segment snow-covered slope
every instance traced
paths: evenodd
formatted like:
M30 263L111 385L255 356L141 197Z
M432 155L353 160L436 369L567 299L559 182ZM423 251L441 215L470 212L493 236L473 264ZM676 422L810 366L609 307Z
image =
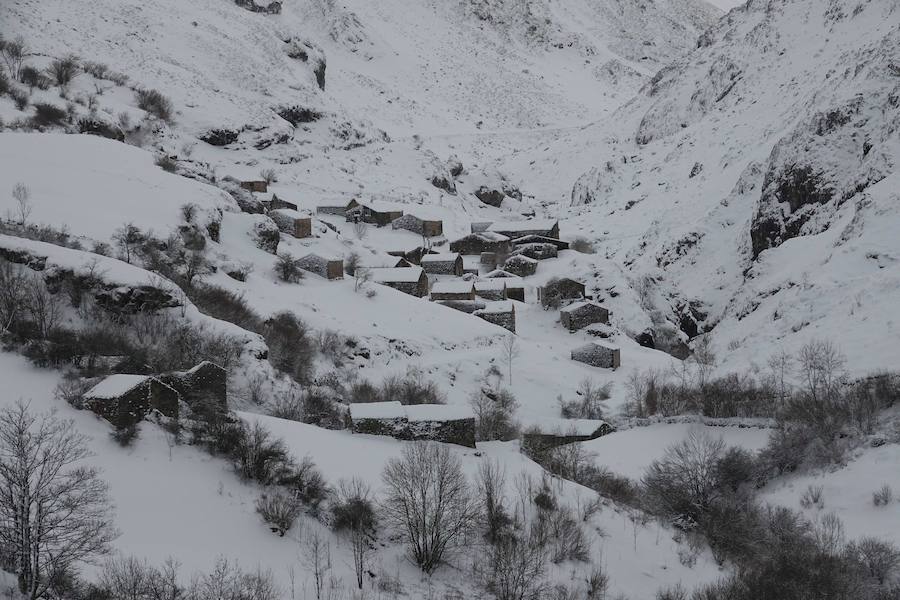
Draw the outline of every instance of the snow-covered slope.
M900 157L897 65L900 57L897 2L877 0L850 7L845 2L754 0L733 10L702 37L696 50L661 70L636 98L609 119L564 135L550 145L510 157L503 168L525 173L524 186L567 208L568 223L601 242L602 251L626 267L633 281L649 281L657 298L647 308L660 310L690 334L695 327L713 331L716 349L728 368L744 368L782 346L790 352L813 337L832 337L849 356L851 369L859 371L896 365L897 349L881 343L898 334L889 306L898 303L897 238L885 233L897 220L897 163ZM575 182L566 190L560 179Z

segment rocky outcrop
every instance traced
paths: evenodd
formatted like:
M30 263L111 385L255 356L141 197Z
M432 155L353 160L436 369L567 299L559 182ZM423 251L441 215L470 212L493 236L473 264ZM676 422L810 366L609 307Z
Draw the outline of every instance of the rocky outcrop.
M475 191L475 195L482 203L499 208L506 196L502 191L496 189L492 189L485 186L481 186Z
M199 136L200 140L214 146L221 147L236 142L239 136L239 131L222 128L217 129L212 129Z
M322 117L321 113L311 108L294 105L293 106L279 107L276 112L279 116L296 128L300 124L314 122L318 120Z

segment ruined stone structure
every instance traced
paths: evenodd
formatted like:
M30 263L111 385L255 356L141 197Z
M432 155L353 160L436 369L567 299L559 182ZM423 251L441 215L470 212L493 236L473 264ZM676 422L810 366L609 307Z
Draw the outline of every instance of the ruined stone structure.
M620 352L620 348L594 342L591 342L571 351L571 359L580 362L596 367L614 369L618 368L621 364Z
M396 401L374 403L350 404L351 430L357 434L383 435L405 440L424 440L448 443L475 448L475 419L471 409L463 406L427 405L404 406Z

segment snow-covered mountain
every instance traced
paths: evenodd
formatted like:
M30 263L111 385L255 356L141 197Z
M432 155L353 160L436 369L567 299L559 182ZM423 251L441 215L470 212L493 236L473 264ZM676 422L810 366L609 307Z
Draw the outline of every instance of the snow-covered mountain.
M831 339L846 357L850 376L898 368L900 325L900 7L895 0L285 0L269 11L251 0L8 0L0 3L0 35L27 42L27 64L43 70L52 60L72 53L92 65L64 87L13 82L26 101L0 89L0 259L55 285L69 277L86 289L73 291L72 307L53 316L63 328L91 324L87 310L73 301L99 288L127 303L135 291L162 296L173 320L232 337L240 343L229 376L228 403L242 421L263 424L298 458L309 456L332 485L356 475L380 494L381 470L409 444L267 416L286 398L400 378L435 384L451 407L467 407L490 383L517 399L515 417L523 429L574 433L603 423L597 419L564 420L560 405L593 393L609 397L603 401L604 418L620 420L621 432L567 446L571 460L596 463L619 493L637 490L615 476L638 479L667 446L700 431L755 453L765 446L772 423L766 419L650 422L624 417L640 394L640 372L661 379L695 368L682 361L702 334L717 357L717 372L761 375L768 358L818 339ZM263 487L239 478L220 457L175 444L164 429L145 422L141 436L128 450L106 439L108 424L52 398L55 386L71 382L0 350L0 380L14 381L0 406L31 397L35 410L58 408L89 436L94 466L103 467L120 515L116 550L160 562L180 551L187 571L213 569L217 555L269 569L282 589L312 598L308 572L296 581L295 565L307 534L319 530L334 546L334 573L354 561L345 536L330 533L321 514L302 515L286 537L276 537L262 524L254 505ZM349 274L341 281L309 274L299 282L279 276L277 253L394 266L397 253L417 250L423 235L393 227L361 227L316 208L346 205L352 198L389 204L443 222L434 249L471 232L475 222L559 219L560 237L592 251L562 250L523 280L525 302L514 302L516 331ZM605 492L595 511L596 488L554 476L520 452L519 440L480 442L476 449L453 447L469 479L491 460L507 469L502 491L524 523L538 515L533 500L539 486L551 486L561 506L578 514L590 561L562 559L545 566L546 581L582 592L596 560L610 576L610 592L651 599L659 587L682 584L687 589L731 573L731 566L692 536ZM899 443L895 416L870 432L834 471L777 478L762 492L765 501L796 508L798 487L822 481L852 536L884 533L886 539L900 544L893 506L869 506L870 490L884 483L900 487L893 465ZM477 558L460 557L428 578L406 560L401 543L385 531L373 538L371 597L446 598L489 596L470 576ZM199 300L151 265L121 255L123 226L128 222L156 238L156 252L200 250L202 264L190 275L254 311L249 326L245 314L210 317ZM571 332L561 326L558 310L545 310L538 290L553 278L571 276L610 311L609 323ZM272 366L262 332L272 316L289 310L308 326L312 372L291 378ZM297 238L281 233L261 206L274 195L311 215L311 236ZM574 348L603 341L620 349L621 368L600 369L570 359ZM239 188L238 180L272 179L264 195ZM21 181L30 195L26 213L7 191ZM27 220L47 240L34 242L15 235ZM148 89L171 100L171 115L145 98ZM174 493L149 502L165 480ZM467 256L465 268L489 271ZM803 507L816 523L820 507Z

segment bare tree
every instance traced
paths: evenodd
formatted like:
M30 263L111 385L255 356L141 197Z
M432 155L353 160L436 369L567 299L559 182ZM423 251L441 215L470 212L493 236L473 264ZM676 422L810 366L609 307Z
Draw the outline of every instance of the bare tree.
M486 587L495 594L498 600L541 600L547 590L547 584L544 578L546 567L546 554L543 545L529 535L521 539L511 535L505 536L489 547L486 560L489 570L487 576Z
M358 266L354 269L354 291L359 292L365 289L369 281L371 281L372 275L370 269L369 269Z
M822 400L832 395L843 376L846 359L832 342L827 340L813 340L802 347L799 353L798 362L799 373L806 386L806 391L813 401Z
M277 181L277 173L275 169L271 168L261 169L259 175L267 184L271 184Z
M28 50L23 36L18 36L15 40L7 41L0 46L0 52L6 64L13 79L18 80L20 76L20 72L24 63L24 59L28 54Z
M517 338L514 333L510 333L503 338L501 347L503 357L507 364L508 370L508 378L511 385L513 381L512 374L512 368L514 360L519 356L519 348Z
M368 533L363 527L355 527L349 531L348 536L355 575L358 589L363 590L364 576L369 564L370 558L374 550L370 542Z
M31 319L38 329L42 337L46 338L59 323L62 317L63 311L62 302L58 296L49 292L42 279L38 276L32 277L27 289L27 310Z
M790 374L793 369L794 358L782 348L779 352L769 357L767 363L779 395L779 399L782 405L785 402L790 391L790 383L788 379Z
M482 506L482 514L485 526L485 537L490 543L498 540L512 521L508 514L504 504L505 470L498 460L493 459L484 461L479 466L477 484Z
M714 438L704 433L693 432L685 440L668 448L663 458L655 461L648 467L643 480L648 503L661 514L676 515L684 515L695 518L706 512L723 491L718 484L717 468L724 449L724 444L721 438Z
M20 224L24 227L33 210L33 207L30 200L30 191L24 183L18 181L13 188L12 195L16 203L17 216Z
M360 267L361 263L361 259L360 255L356 252L352 252L344 259L344 269L346 274L353 276L355 276L356 270Z
M6 331L17 321L19 317L27 308L27 299L30 280L23 268L5 260L0 260L0 331Z
M717 359L711 343L711 339L709 335L698 336L694 342L693 353L691 357L692 361L696 364L697 376L697 382L700 388L704 388L709 377L716 365Z
M402 457L390 460L381 475L387 489L384 505L386 519L395 526L407 544L416 563L426 573L432 573L452 549L458 545L474 521L477 511L459 460L446 446L431 442L415 442L404 447Z
M315 529L308 534L303 549L303 558L304 564L312 575L317 600L321 600L323 593L326 587L328 573L332 568L330 544L320 530Z
M47 591L53 577L69 571L75 563L91 560L107 552L116 533L112 525L107 487L94 469L77 465L90 454L86 447L86 438L75 430L72 422L58 419L51 414L37 416L31 413L27 404L20 402L0 410L0 547L6 549L13 561L21 592L33 600L42 597Z
M131 263L133 257L137 248L147 240L146 235L136 226L133 223L129 222L114 231L112 238L121 251L126 262Z

